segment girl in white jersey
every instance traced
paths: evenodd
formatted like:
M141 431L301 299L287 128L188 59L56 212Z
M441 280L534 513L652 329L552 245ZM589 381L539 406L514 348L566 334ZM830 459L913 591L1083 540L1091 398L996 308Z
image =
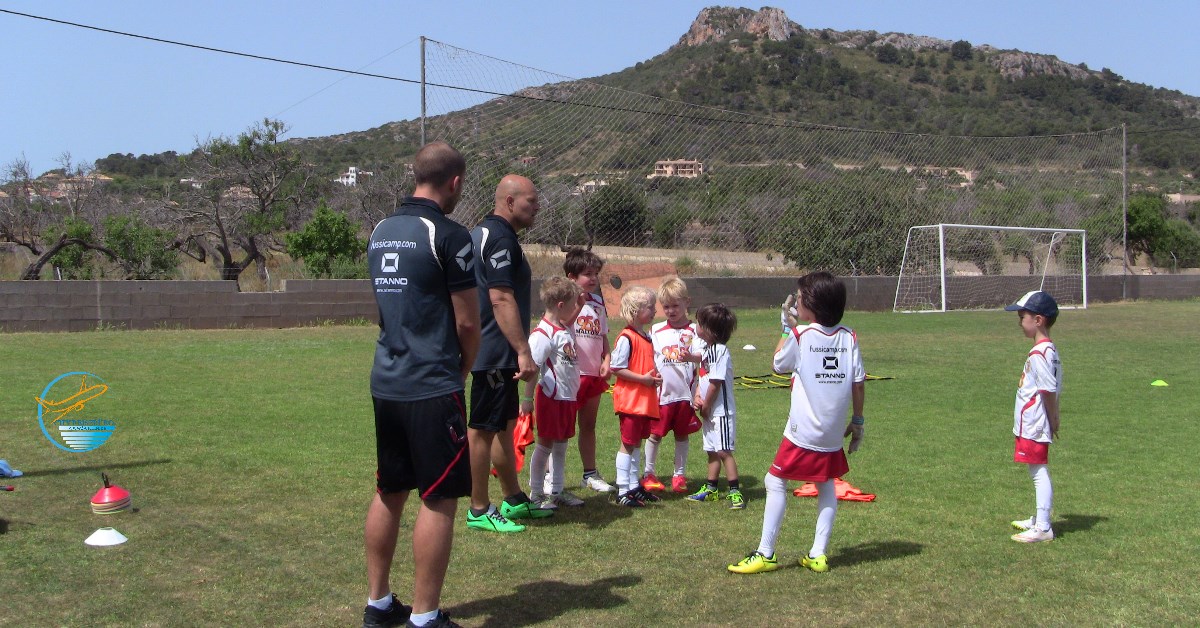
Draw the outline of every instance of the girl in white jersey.
M845 285L827 272L815 272L799 278L795 311L791 308L793 297L789 296L782 313L784 333L776 349L773 364L775 372L792 374L791 408L782 442L764 482L766 497L763 527L758 548L740 561L727 567L730 572L748 574L771 571L780 567L774 549L786 507L786 480L814 482L818 489L818 513L814 542L809 552L799 561L801 566L816 572L827 572L829 567L825 553L836 515L837 503L834 480L850 470L841 444L845 436L853 435L848 449L852 454L862 442L865 373L856 336L851 329L840 324L846 301ZM813 322L805 326L797 327L795 317ZM847 414L852 409L853 417L847 426Z
M1007 311L1018 311L1019 325L1026 337L1033 340L1034 345L1028 354L1017 391L1014 413L1015 462L1027 464L1035 489L1036 515L1028 519L1012 521L1011 526L1021 531L1011 536L1014 541L1028 543L1051 541L1054 537L1050 522L1053 493L1047 464L1049 445L1057 435L1059 424L1059 393L1062 383L1062 367L1056 347L1049 337L1048 332L1055 322L1058 314L1058 307L1055 301L1047 292L1035 291L1026 294L1016 303L1007 307Z

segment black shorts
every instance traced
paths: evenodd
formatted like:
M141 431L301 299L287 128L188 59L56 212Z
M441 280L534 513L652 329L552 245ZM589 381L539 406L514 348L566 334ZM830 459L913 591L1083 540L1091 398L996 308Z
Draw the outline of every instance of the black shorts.
M430 399L405 402L374 398L377 459L377 490L381 493L393 493L417 489L421 499L459 498L468 495L471 487L470 466L467 444L464 407L461 392Z
M469 428L499 433L507 429L509 422L517 418L519 410L518 385L524 383L514 379L517 369L495 369L487 371L477 371L472 373L471 393L471 412L468 424Z

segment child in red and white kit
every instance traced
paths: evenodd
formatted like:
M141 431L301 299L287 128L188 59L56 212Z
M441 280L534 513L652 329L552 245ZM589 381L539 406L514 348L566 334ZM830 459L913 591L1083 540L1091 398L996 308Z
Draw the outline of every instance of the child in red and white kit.
M1056 301L1046 292L1033 290L1005 310L1018 312L1019 324L1025 336L1033 340L1033 347L1028 353L1016 395L1013 432L1015 440L1014 462L1027 464L1035 489L1035 516L1028 519L1012 521L1011 526L1021 531L1011 536L1014 541L1028 543L1051 541L1054 537L1050 521L1053 493L1048 467L1048 451L1059 430L1059 394L1062 388L1062 366L1056 346L1049 337L1049 329L1055 324L1059 311Z
M763 525L758 548L736 563L728 565L728 571L741 574L769 572L779 568L775 547L787 504L786 481L814 482L818 490L818 511L813 546L799 561L800 566L816 572L827 572L829 568L826 552L837 512L835 479L850 471L842 442L846 435L852 436L848 449L851 454L861 446L864 430L865 372L856 335L850 328L840 324L846 303L846 285L828 272L809 273L799 279L797 294L785 301L782 314L784 332L773 357L773 370L778 373L791 373L791 405L782 441L764 481L766 492ZM797 327L796 318L812 323ZM847 413L853 412L848 426Z
M701 424L693 408L693 398L696 379L698 356L697 330L688 316L690 301L686 284L679 277L668 277L658 289L658 299L667 320L653 326L651 334L657 369L662 379L659 395L659 419L651 425L651 434L645 445L645 470L642 487L651 491L663 491L665 487L655 474L659 444L668 433L675 432L675 454L671 488L674 493L686 494L688 490L685 472L689 445L688 436L700 430Z
M596 452L596 422L601 397L609 388L610 362L608 336L609 330L606 306L602 295L599 276L604 264L603 260L593 252L578 247L567 252L563 267L566 277L578 284L584 294L584 304L574 323L578 364L581 379L578 397L578 447L583 468L582 486L597 492L608 493L615 488L605 481L597 469Z
M564 277L551 277L543 282L539 294L545 307L545 315L528 338L533 360L540 370L538 381L527 381L520 408L521 412L533 412L537 439L536 448L530 460L530 499L542 508L553 509L558 505L583 506L585 501L563 490L566 450L569 439L575 435L576 403L579 381L575 340L572 324L582 307L583 294L578 285ZM547 492L546 470L552 456L554 460Z

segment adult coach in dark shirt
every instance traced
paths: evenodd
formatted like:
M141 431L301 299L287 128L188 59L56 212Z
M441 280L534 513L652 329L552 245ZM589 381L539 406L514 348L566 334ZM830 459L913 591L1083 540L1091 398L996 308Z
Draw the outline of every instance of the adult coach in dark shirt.
M439 608L440 595L449 562L458 498L469 494L471 483L463 398L464 382L479 348L479 310L471 239L468 230L447 218L461 197L466 163L459 152L447 144L436 141L418 151L413 164L415 191L392 215L375 226L368 247L368 266L380 315L380 332L369 384L374 403L377 456L377 489L366 516L365 539L369 596L363 626L391 626L410 621L415 625L454 626ZM389 577L403 508L411 490L417 489L421 502L412 531L414 586L411 608L401 604L390 590Z
M471 507L466 517L469 528L505 533L524 531L524 526L514 521L550 516L554 511L541 509L520 490L513 452L512 432L519 409L517 381L537 377L538 367L533 361L528 343L531 315L531 272L516 233L531 226L540 208L538 193L532 181L522 176L510 174L501 179L496 189L494 210L471 231L477 258L476 272L481 312L482 337L480 350L472 369L471 410L468 431L470 443L472 476ZM499 509L489 502L489 472L495 466L504 497Z

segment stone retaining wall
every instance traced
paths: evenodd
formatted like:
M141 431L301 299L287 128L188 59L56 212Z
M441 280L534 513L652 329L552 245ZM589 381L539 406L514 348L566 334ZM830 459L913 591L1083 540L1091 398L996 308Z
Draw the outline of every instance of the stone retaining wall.
M81 331L109 327L129 329L178 328L204 329L242 327L280 328L356 320L377 321L377 309L367 280L285 280L281 292L239 293L235 282L220 281L0 281L0 330L8 332L31 331ZM794 278L711 278L689 277L687 281L694 305L720 300L735 308L774 307L794 285ZM1125 292L1130 299L1186 299L1200 296L1200 275L1161 275L1125 277ZM847 277L850 310L885 311L892 309L896 277ZM1121 300L1122 276L1095 276L1089 281L1089 298L1092 303ZM1013 295L998 295L1001 304L1027 289L1014 284ZM613 289L604 290L610 302L619 298Z

